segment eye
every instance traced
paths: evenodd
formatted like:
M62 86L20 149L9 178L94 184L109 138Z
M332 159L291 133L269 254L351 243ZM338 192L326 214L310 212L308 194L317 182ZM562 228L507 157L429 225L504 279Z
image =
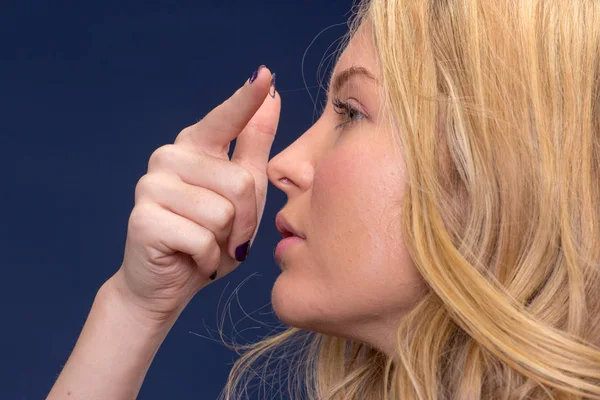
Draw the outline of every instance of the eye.
M334 111L338 114L346 117L343 122L335 127L336 130L340 129L348 125L348 126L361 119L365 117L365 115L361 113L354 107L348 102L341 101L339 98L334 98L332 102L334 106Z

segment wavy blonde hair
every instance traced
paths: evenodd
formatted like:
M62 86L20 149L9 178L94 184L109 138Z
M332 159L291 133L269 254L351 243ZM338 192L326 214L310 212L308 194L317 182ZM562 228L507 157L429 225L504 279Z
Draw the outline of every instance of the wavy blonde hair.
M394 117L390 121L408 174L401 219L398 223L410 253L430 291L398 324L396 353L392 359L366 344L291 327L280 334L242 348L250 350L234 364L224 391L226 400L242 398L238 386L247 391L250 372L265 380L252 366L263 356L289 364L286 398L330 400L387 399L600 399L600 0L375 0L359 3L351 19L346 44L362 23L370 23L383 81L382 98Z

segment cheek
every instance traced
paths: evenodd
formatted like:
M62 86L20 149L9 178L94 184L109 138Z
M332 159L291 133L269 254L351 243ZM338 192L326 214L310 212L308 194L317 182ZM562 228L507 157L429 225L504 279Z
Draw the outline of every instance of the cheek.
M336 210L340 210L354 214L358 212L362 214L369 209L374 200L383 195L388 196L385 187L380 184L384 172L382 164L377 161L378 155L374 150L367 150L361 142L353 144L342 145L321 161L316 170L313 182L312 202L318 213L318 217L337 216Z
M315 230L320 239L316 244L320 249L314 254L319 257L320 273L326 282L335 287L363 287L370 296L374 287L395 289L396 285L405 286L407 282L415 282L420 276L405 247L400 230L401 202L403 194L404 176L392 159L386 158L387 151L377 151L365 144L339 150L322 161L315 173L312 199L313 203Z
M353 185L349 182L355 182L360 170L356 164L358 157L354 154L349 152L338 151L333 154L322 161L316 169L313 184L313 202L316 204L322 204L328 201L334 201L339 202L341 196L348 198L354 198L360 191L356 184Z
M359 241L361 234L365 233L364 221L365 206L370 202L364 182L364 178L358 156L351 152L339 150L322 161L315 172L311 202L311 217L316 235L318 240L313 243L319 247L315 254L319 258L317 261L325 272L324 279L340 279L340 268L356 261L355 254L360 251Z

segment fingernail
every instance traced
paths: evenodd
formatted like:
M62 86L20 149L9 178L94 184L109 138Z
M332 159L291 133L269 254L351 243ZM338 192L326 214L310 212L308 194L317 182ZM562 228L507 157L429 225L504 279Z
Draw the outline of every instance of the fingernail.
M249 253L250 241L249 241L244 244L239 246L236 250L236 260L240 262L242 262L246 260L248 256Z
M269 93L274 99L276 96L276 75L274 72L272 75L271 84L269 92Z
M249 83L251 84L255 81L258 76L259 73L261 69L265 67L265 65L261 65L252 75L250 78Z
M216 271L209 277L211 281L216 279L218 271L218 270Z

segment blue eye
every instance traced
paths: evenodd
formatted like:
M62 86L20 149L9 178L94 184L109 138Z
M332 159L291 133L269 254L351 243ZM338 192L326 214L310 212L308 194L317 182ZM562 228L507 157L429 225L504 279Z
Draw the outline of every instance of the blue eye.
M355 108L350 105L350 103L341 101L339 98L334 98L332 102L334 106L334 111L338 114L346 117L346 119L340 124L335 127L336 130L340 129L347 125L348 126L361 119L366 116L361 113Z

